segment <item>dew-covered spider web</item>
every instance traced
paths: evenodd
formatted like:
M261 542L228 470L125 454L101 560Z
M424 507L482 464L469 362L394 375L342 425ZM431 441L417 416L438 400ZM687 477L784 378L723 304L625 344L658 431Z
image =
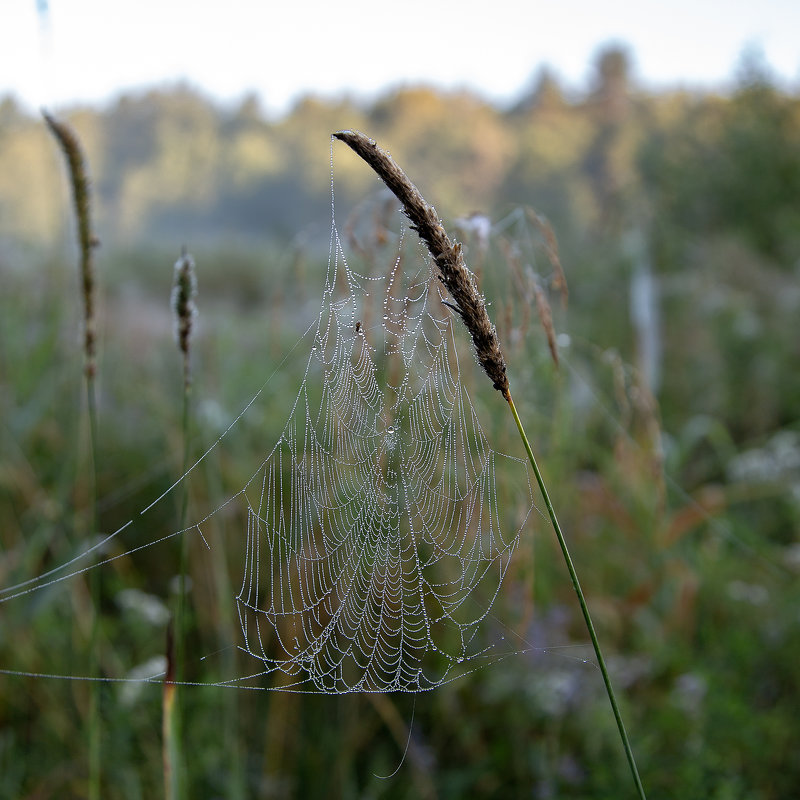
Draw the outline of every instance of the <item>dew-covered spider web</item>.
M279 442L242 493L247 505L247 542L244 574L237 600L245 651L261 662L267 673L279 671L293 683L324 692L429 690L462 672L488 648L478 633L497 595L531 505L529 485L522 518L509 529L501 521L497 485L498 461L508 459L491 448L462 380L453 314L426 261L407 270L401 245L387 275L365 275L350 267L334 224L330 258L317 329L301 389ZM521 460L513 468L528 475Z
M348 258L333 215L329 256L318 316L305 337L307 361L297 393L287 401L288 418L278 439L267 444L268 453L239 491L182 531L153 536L148 543L129 548L124 555L182 536L199 535L207 546L206 527L239 507L246 522L235 604L241 629L238 647L253 659L253 669L214 682L223 685L329 693L430 690L500 657L486 624L534 501L525 462L494 450L485 434L464 380L485 383L486 402L503 403L478 368L466 334L414 233L385 231L389 243L354 265ZM0 603L112 561L119 556L103 557L86 567L79 562L91 552L70 561L73 572L58 577L59 569L7 590ZM130 522L106 539L127 536ZM172 488L190 480L197 463ZM202 458L202 462L230 431L233 424ZM146 514L170 492L166 492L141 513Z

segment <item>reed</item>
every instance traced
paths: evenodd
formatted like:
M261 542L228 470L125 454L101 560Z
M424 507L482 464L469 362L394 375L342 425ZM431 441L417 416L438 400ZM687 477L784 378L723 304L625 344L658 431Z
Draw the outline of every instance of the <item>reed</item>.
M387 152L380 148L375 141L359 132L347 130L334 133L334 138L344 142L371 167L398 199L413 228L426 245L438 269L438 276L453 298L452 309L460 316L471 336L477 358L484 371L508 404L536 479L570 576L597 659L638 796L644 800L645 793L607 668L586 601L559 522L541 473L511 395L506 366L495 328L488 315L484 298L480 295L473 276L465 264L461 244L450 239L434 208L427 203L419 191Z

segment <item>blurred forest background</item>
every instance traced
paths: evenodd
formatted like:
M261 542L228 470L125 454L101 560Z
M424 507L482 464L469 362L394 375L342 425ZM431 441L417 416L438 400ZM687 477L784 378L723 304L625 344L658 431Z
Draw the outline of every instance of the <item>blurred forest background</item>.
M185 244L197 260L200 316L194 364L193 443L198 456L276 368L319 308L330 231L330 132L358 128L387 147L466 245L507 351L512 389L542 462L618 687L643 780L653 797L776 799L800 793L800 670L800 158L800 95L777 86L756 52L744 53L731 93L646 92L634 84L625 50L602 51L585 93L565 92L545 69L511 108L498 109L473 94L399 88L367 105L308 97L280 119L266 119L254 97L224 109L184 85L121 97L104 108L74 108L63 114L82 139L91 173L100 289L99 499L101 531L114 531L171 483L181 466L179 357L171 338L169 297L173 261ZM185 693L187 768L192 797L625 797L630 783L597 670L592 667L572 589L546 524L537 521L526 534L493 613L535 648L417 699L409 752L397 776L383 781L401 759L413 706L410 696L319 697L197 689ZM60 156L41 119L7 98L0 101L0 582L7 586L53 567L87 548L85 429L81 409L80 304L70 197ZM7 797L85 797L86 683L3 676L0 680L0 795ZM146 552L120 560L103 582L101 671L113 676L164 652L164 618L142 612L141 597L167 608L177 555ZM54 589L0 606L0 667L31 672L85 674L87 595ZM104 687L104 797L152 797L161 794L160 693L152 687L126 692ZM279 369L255 425L229 434L242 456L206 479L209 497L235 492L281 430L303 370L291 361ZM241 567L230 547L230 577L192 552L193 653L229 648L239 634L229 601ZM555 370L533 308L534 286L547 286L550 242L525 207L551 222L571 289L568 308L552 303L563 363ZM337 145L333 174L340 230L351 214L375 215L385 198L370 170ZM480 375L471 387L494 448L520 455L514 433ZM493 222L487 239L469 219L478 212ZM163 535L178 528L176 508L163 512ZM353 259L371 246L352 235Z

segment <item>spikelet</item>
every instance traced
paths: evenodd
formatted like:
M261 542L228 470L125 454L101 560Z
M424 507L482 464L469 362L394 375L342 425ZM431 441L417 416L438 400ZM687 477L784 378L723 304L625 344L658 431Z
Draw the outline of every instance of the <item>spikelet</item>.
M187 388L191 383L190 360L191 336L194 322L197 312L195 300L197 293L197 281L194 261L184 248L180 257L174 265L174 275L171 299L171 304L174 320L174 328L176 341L184 359L184 381Z
M89 185L83 152L77 135L66 123L58 121L43 109L43 116L66 158L73 195L81 260L81 284L84 308L84 340L85 374L88 379L93 379L96 371L95 283L92 250L100 243L91 230Z
M427 247L437 266L441 280L453 299L451 306L461 317L472 338L478 360L495 387L508 400L510 394L505 362L500 348L496 330L489 319L484 298L479 293L473 276L465 264L460 243L451 241L434 208L427 203L418 190L388 153L381 149L376 142L359 132L349 131L336 132L333 137L344 142L371 167L398 199L411 224Z

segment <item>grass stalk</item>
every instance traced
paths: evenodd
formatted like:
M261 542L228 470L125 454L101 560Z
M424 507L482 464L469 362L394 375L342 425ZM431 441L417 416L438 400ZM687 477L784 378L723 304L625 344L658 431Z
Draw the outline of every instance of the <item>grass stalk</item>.
M501 392L512 413L564 557L588 630L639 798L645 800L645 793L596 633L566 542L533 452L512 399L505 363L495 329L489 318L484 299L478 291L474 277L464 262L461 245L450 239L433 207L429 205L395 161L373 141L360 132L340 131L332 136L344 142L369 164L401 203L405 214L427 247L437 266L439 277L454 301L450 306L461 318L470 333L478 361L496 389Z
M91 462L88 472L88 525L90 537L95 537L98 527L97 490L98 440L96 389L96 354L95 277L92 252L99 242L92 232L89 183L83 151L76 133L70 126L43 111L45 122L56 140L66 160L72 192L80 255L80 269L84 332L83 343L87 412L89 427L89 457ZM89 773L88 794L89 800L99 800L101 792L101 739L100 732L102 683L93 680L90 687L89 722ZM92 616L89 645L91 674L98 674L99 658L99 615L102 586L100 572L96 569L90 572L89 582L92 605Z
M632 749L606 665L586 601L564 536L550 497L523 426L510 393L505 398L508 404L533 471L567 567L584 619L592 643L626 756L639 797L644 800L645 794L635 761Z
M176 800L184 796L186 774L184 770L182 748L183 705L179 687L185 676L185 658L188 627L186 600L186 579L188 563L188 537L183 533L179 538L179 577L177 601L174 616L174 639L171 630L168 634L167 658L170 665L165 681L163 707L163 750L165 793L168 800ZM188 469L190 453L190 423L192 378L191 373L191 337L196 310L195 299L197 291L194 261L185 249L175 265L171 303L174 319L176 341L181 352L183 381L181 423L183 445L182 474ZM179 530L185 529L188 515L188 489L184 486L182 491Z
M175 646L173 630L173 620L168 624L166 642L167 666L163 684L162 703L162 755L164 782L164 795L167 800L174 800L180 796L180 778L178 767L180 761L178 747L179 740L178 721L178 715L176 706L177 694L177 688L175 672Z

